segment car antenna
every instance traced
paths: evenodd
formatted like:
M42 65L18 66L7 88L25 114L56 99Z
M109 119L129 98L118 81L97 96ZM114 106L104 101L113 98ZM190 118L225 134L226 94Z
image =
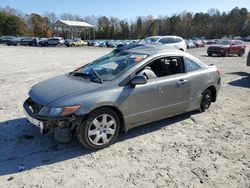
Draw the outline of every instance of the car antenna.
M139 41L138 44L142 41L142 38L143 40L148 33L152 27L154 23L154 20L152 20L152 22L145 33L143 33L145 34L141 36Z

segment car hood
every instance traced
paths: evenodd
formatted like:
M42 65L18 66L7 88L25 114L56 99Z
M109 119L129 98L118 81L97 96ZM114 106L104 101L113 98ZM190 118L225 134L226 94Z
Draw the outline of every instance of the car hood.
M48 105L54 101L66 96L70 95L74 95L92 92L93 91L103 86L102 84L86 81L81 79L81 80L72 77L67 75L60 75L41 82L33 86L29 92L29 96L30 96L32 100L39 104L44 105Z

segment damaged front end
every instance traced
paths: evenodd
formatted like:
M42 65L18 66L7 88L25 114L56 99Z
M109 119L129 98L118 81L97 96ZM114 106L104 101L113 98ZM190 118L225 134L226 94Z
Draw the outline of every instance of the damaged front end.
M40 128L40 133L47 134L54 134L54 137L57 141L62 142L67 142L71 141L72 137L75 133L77 127L81 122L84 118L75 117L77 116L73 113L76 111L80 108L80 105L71 106L67 107L48 107L37 103L30 98L28 98L24 103L23 105L24 111L29 122L36 126Z

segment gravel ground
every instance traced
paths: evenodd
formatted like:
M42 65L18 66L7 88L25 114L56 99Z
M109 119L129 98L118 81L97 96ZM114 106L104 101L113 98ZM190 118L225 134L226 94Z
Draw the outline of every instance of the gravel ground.
M218 99L207 112L203 113L192 112L131 130L126 134L121 135L116 143L105 149L95 152L89 152L75 140L66 144L58 144L52 137L40 134L38 129L27 122L22 109L22 103L26 99L29 88L38 82L56 75L68 72L110 51L110 49L100 48L57 48L11 47L0 45L0 138L0 187L116 187L232 187L250 187L250 67L246 66L246 54L242 57L206 57L206 48L194 49L187 51L207 63L214 63L222 72L222 87ZM249 51L250 44L247 46Z

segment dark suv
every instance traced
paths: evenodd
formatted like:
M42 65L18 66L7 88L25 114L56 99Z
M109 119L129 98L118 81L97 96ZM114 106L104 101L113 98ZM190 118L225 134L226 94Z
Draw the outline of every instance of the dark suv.
M0 37L0 44L5 44L9 41L15 39L15 37L13 36L4 36Z
M39 41L38 38L28 37L24 37L26 38L22 38L20 42L21 45L36 46L37 46Z
M235 54L241 57L245 52L246 47L243 41L237 40L223 40L218 43L219 44L209 46L207 50L207 54L210 56L212 56L214 54L220 55L226 57L230 54Z

